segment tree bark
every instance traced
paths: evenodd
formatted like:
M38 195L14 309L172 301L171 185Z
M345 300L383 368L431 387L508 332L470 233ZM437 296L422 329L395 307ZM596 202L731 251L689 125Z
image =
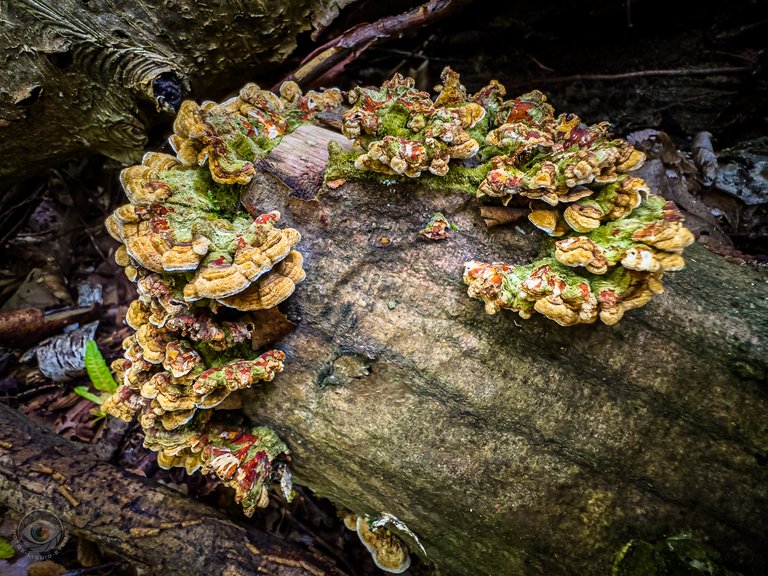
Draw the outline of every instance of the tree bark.
M155 574L210 574L228 576L272 574L284 576L301 576L344 575L329 559L272 536L237 524L220 513L179 493L145 478L128 473L95 458L72 443L34 423L15 410L0 403L0 503L23 513L36 509L43 509L55 513L72 533L100 543L104 548Z
M692 531L713 544L729 566L752 575L768 569L768 404L765 391L768 368L768 286L765 278L749 266L732 264L697 244L686 250L687 268L665 277L666 291L642 309L629 312L616 326L594 325L563 328L539 316L526 321L509 312L486 316L481 302L468 298L461 277L465 260L528 262L543 237L527 223L487 230L475 199L457 193L428 191L418 185L347 183L307 201L289 197L294 188L303 196L322 168L287 163L325 145L316 128L307 136L303 129L284 139L262 165L275 176L263 176L254 183L246 201L260 211L280 209L288 223L301 231L307 278L288 302L287 313L299 327L279 344L288 354L285 372L270 385L250 392L244 406L253 419L275 427L292 449L294 477L319 493L359 513L390 512L419 536L431 561L446 575L608 575L615 553L633 537L654 541L681 531ZM417 235L431 213L441 211L461 229L444 242L430 242Z
M215 98L255 77L257 70L263 71L285 60L295 50L298 34L311 29L320 30L334 19L339 10L354 0L282 0L273 3L260 0L232 0L207 4L189 0L174 0L162 3L128 0L0 0L0 155L0 189L69 158L94 151L126 163L139 160L147 142L147 130L164 115L167 122L183 97Z

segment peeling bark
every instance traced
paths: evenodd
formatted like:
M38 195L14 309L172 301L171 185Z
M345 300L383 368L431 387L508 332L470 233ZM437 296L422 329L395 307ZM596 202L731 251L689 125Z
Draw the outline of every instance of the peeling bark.
M526 222L487 229L474 198L407 185L346 183L309 202L289 197L292 181L312 181L311 174L287 174L286 158L302 156L302 147L318 148L317 133L306 141L301 130L284 140L265 161L287 186L264 177L254 184L248 201L261 211L280 209L289 225L301 230L307 278L288 302L288 315L299 327L278 345L288 354L285 371L273 384L251 392L243 405L255 421L275 426L292 449L295 479L358 513L390 512L418 535L441 573L455 575L608 575L614 554L632 537L653 541L687 529L703 536L723 554L727 565L751 575L768 569L768 394L768 283L751 267L732 264L697 244L686 250L687 268L665 276L666 291L643 309L628 312L619 324L563 328L539 316L525 322L510 312L487 316L480 301L468 299L461 277L465 259L529 261L543 237ZM430 242L417 235L431 213L439 211L461 229L444 242Z
M106 549L155 574L172 575L206 574L228 576L271 574L283 576L344 576L328 558L272 536L237 524L220 513L179 493L145 478L128 473L95 458L72 443L32 422L15 410L0 403L0 502L24 514L37 508L54 512L72 533L97 542Z

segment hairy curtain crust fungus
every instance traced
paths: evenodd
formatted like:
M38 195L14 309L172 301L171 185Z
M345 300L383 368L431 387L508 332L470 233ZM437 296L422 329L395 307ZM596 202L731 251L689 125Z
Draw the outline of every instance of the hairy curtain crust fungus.
M682 250L694 240L693 234L683 226L681 214L673 204L653 194L645 182L630 173L642 166L646 156L626 141L610 137L608 123L586 125L575 114L556 114L543 93L537 90L504 101L505 89L495 80L470 97L454 71L445 68L436 99L414 87L414 80L396 75L377 90L355 88L349 93L352 109L344 115L343 133L354 140L358 151L352 160L356 170L411 177L425 175L436 188L441 177L450 182L452 166L461 170L457 185L472 195L497 199L505 204L517 196L530 201L529 222L558 240L547 244L549 253L533 264L521 266L467 262L464 277L470 296L483 300L489 314L508 307L527 319L535 310L562 325L596 322L598 318L609 325L618 321L626 310L642 306L663 289L662 273L683 268Z
M484 300L486 312L492 314L503 308L516 311L524 318L529 318L536 311L563 326L594 323L598 318L607 324L613 324L620 320L625 311L644 305L653 295L663 291L658 274L634 271L619 267L602 276L582 276L553 259L544 259L525 266L514 266L497 263L467 262L464 278L469 287L469 296Z
M464 87L459 84L458 75L446 68L442 77L444 83L440 97L433 102L428 93L415 89L413 78L404 78L398 73L379 89L354 88L348 93L352 109L344 114L342 132L366 151L355 159L355 166L361 170L370 170L386 174L400 174L414 178L426 172L439 176L446 176L451 159L468 159L478 152L480 144L469 132L485 117L485 110L478 103L469 101Z
M289 297L305 276L302 256L296 249L301 237L296 229L280 227L278 211L253 217L240 203L240 192L254 175L256 158L266 155L284 135L323 112L332 112L343 104L340 90L303 93L294 82L284 83L278 95L248 83L237 96L222 103L186 101L181 106L169 141L176 155L148 152L140 164L124 169L119 178L129 202L106 219L106 229L120 244L114 258L136 285L139 298L129 306L125 322L136 331L123 342L124 357L112 364L121 383L115 394L103 403L105 412L127 421L135 416L145 431L145 445L157 452L161 467L177 466L214 474L236 491L236 498L250 516L256 506L265 506L274 458L287 458L287 449L272 431L262 428L246 431L222 427L216 412L234 392L272 379L283 369L285 354L278 350L262 350L263 344L274 339L274 326L268 325L269 311Z
M266 506L268 502L268 487L273 475L275 461L288 458L288 448L273 431L265 427L259 427L243 430L211 422L206 418L196 417L186 425L170 431L152 426L145 428L145 445L158 453L158 464L163 468L184 467L189 474L198 470L205 474L214 474L226 485L234 489L236 502L242 504L246 516L251 516L256 508Z
M192 101L183 101L174 124L174 133L169 140L180 162L187 166L208 165L213 180L221 184L247 184L255 174L254 158L263 156L277 144L282 136L296 128L301 122L310 121L317 113L339 108L342 100L340 90L334 89L323 92L310 92L304 96L296 83L288 82L282 86L279 96L254 84L249 84L242 88L239 95L219 104L214 102L205 102L200 105Z
M150 323L151 304L138 300L130 305L125 318L137 331L122 342L126 358L114 362L113 367L121 383L115 394L105 401L103 408L106 413L125 420L137 417L145 432L145 446L157 451L161 466L180 465L214 474L236 491L236 500L242 503L247 514L252 514L254 507L266 505L266 485L270 479L273 458L287 454L287 450L271 431L264 431L256 436L237 430L225 431L217 426L212 409L220 405L234 392L261 382L271 381L283 368L285 356L280 350L272 350L259 354L249 346L255 333L259 330L258 322L247 313L239 314L235 320L221 320L210 307L187 307L167 319L161 327ZM265 450L261 444L265 437L271 438L267 446L281 446L280 450Z
M458 228L447 221L446 217L441 213L433 213L430 217L425 227L418 231L420 235L429 240L433 240L435 241L447 239L450 235L450 230L457 230Z

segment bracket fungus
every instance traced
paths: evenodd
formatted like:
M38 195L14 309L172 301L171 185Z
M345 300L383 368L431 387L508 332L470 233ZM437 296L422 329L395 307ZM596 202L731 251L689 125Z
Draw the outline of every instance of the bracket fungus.
M386 572L399 574L406 571L411 566L411 561L408 546L386 526L387 521L379 521L366 515L357 515L352 513L346 515L343 520L346 527L351 530L356 531L360 540L369 552L376 566Z
M351 110L344 115L343 134L354 139L357 151L350 161L358 171L450 180L450 170L459 171L459 186L472 195L499 200L505 204L517 197L529 203L529 222L558 240L547 244L548 253L532 264L517 266L500 263L466 262L464 278L470 296L483 300L488 314L507 307L528 319L534 310L564 326L600 320L609 325L619 321L625 311L642 306L663 290L662 273L684 268L683 249L695 240L693 234L682 225L682 215L675 205L654 194L643 180L630 173L642 166L646 156L625 140L610 137L607 122L587 126L575 114L556 114L543 93L535 90L511 100L503 100L506 90L496 80L469 96L455 72L446 67L434 101L426 92L416 90L412 79L396 75L377 89L354 88L350 93ZM352 170L345 170L347 177L356 175Z
M342 133L358 142L366 151L355 159L355 166L362 170L371 170L385 174L401 174L415 178L427 171L442 177L448 172L450 159L465 159L477 154L480 143L468 132L484 118L485 110L477 102L469 102L456 74L449 70L443 76L444 85L440 96L433 102L427 93L416 89L414 80L397 74L378 90L355 87L349 93L349 100L353 107L343 117Z
M446 239L450 237L450 231L459 229L453 224L449 223L444 215L438 212L431 215L427 223L423 229L419 230L419 234L423 237L429 240L437 241Z
M160 467L178 466L213 474L234 490L247 515L267 503L267 487L272 478L274 459L288 460L288 447L270 430L258 427L249 431L230 426L216 408L224 406L234 392L274 378L283 369L285 358L283 351L263 349L269 327L264 314L288 298L305 276L302 256L295 248L302 237L295 229L278 227L280 214L275 211L254 217L240 204L240 193L255 173L254 161L268 152L282 136L320 112L331 110L342 104L339 90L302 94L295 83L286 83L278 96L249 83L238 96L223 103L182 103L170 142L177 156L153 152L146 153L141 164L124 169L119 179L129 201L106 219L106 229L120 244L114 258L136 285L139 298L129 306L125 322L136 331L123 341L124 357L112 363L121 383L114 395L104 402L104 411L123 420L137 418L145 433L145 445L158 453Z

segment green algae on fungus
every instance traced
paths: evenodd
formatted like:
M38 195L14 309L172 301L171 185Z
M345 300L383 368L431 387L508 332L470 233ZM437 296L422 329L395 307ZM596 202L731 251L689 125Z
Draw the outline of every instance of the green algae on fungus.
M628 216L608 223L585 235L573 234L562 240L557 241L555 256L559 262L571 266L585 266L591 273L600 274L619 264L628 269L639 271L657 272L680 270L685 265L681 254L684 248L694 242L693 234L682 225L682 216L675 205L658 196L650 195Z
M119 208L107 220L107 229L116 239L124 244L128 259L122 254L122 264L126 265L134 279L138 278L137 266L158 274L195 272L193 277L187 279L178 300L191 302L207 298L244 310L252 310L265 305L253 297L232 300L233 296L249 290L259 296L267 284L272 293L278 287L273 278L268 283L266 275L274 278L273 268L291 255L301 236L296 230L276 228L280 213L273 212L254 218L239 204L239 188L215 183L206 169L199 167L187 168L160 154L146 155L142 165L124 169L121 179L133 202ZM291 283L283 282L278 291L281 297L290 295L295 285L303 279L303 271L290 275ZM291 263L300 262L296 256L291 256ZM163 190L161 195L145 192Z
M444 72L441 96L434 103L427 93L416 89L412 78L405 78L397 74L379 89L355 88L349 92L349 101L353 106L343 117L342 133L357 142L365 151L354 158L355 167L362 171L369 170L390 175L404 175L413 179L427 172L443 177L449 172L449 162L453 159L467 159L477 154L481 144L467 132L475 127L485 116L485 109L479 104L469 100L455 73L446 68Z
M258 354L248 345L257 326L247 315L237 321L220 321L208 310L189 311L175 316L159 327L148 324L149 306L136 300L129 309L129 317L133 323L146 321L123 343L125 358L114 361L113 368L121 382L116 392L103 403L103 411L126 421L137 417L145 433L145 445L158 453L158 461L163 468L181 464L191 471L200 468L203 473L213 473L236 491L236 500L243 503L246 514L251 514L254 507L266 505L266 483L270 482L272 460L287 453L287 449L264 451L262 438L275 436L270 430L255 436L239 431L219 428L212 409L222 405L234 391L272 380L283 368L285 354L277 349ZM280 440L274 437L268 445L274 448Z
M303 95L295 83L285 83L281 89L281 97L254 84L247 84L237 96L222 103L204 102L200 105L192 101L183 101L174 124L174 134L168 139L181 163L187 166L207 165L214 180L222 184L247 184L255 175L254 158L264 156L279 143L281 137L295 129L299 123L311 120L316 113L338 108L341 104L341 94L336 88L321 93L313 92Z
M265 341L261 322L255 311L272 309L287 298L305 277L302 255L294 249L301 237L295 229L277 227L281 214L274 212L253 216L242 207L239 196L254 174L256 157L266 155L282 136L321 112L340 106L342 98L339 90L303 94L295 83L285 83L279 97L250 83L237 96L221 104L183 102L170 141L177 157L150 151L139 165L122 170L120 180L130 203L117 209L106 221L107 231L121 243L114 258L136 284L139 298L129 306L125 321L136 331L123 342L124 357L112 364L122 383L104 403L105 412L126 420L136 417L145 431L145 445L156 452L161 466L179 465L215 474L235 491L248 516L257 506L266 506L266 483L271 480L272 460L287 456L287 447L268 429L246 431L221 427L214 409L228 405L232 393L260 382L270 382L283 368L285 354L278 350L258 351Z
M158 463L161 468L183 467L190 474L199 471L204 474L214 474L226 485L234 489L236 502L242 505L246 516L251 516L257 507L265 507L268 502L268 488L273 479L276 462L287 462L289 458L289 449L270 428L256 427L249 430L244 430L212 421L209 413L201 413L188 423L170 431L160 427L148 427L145 431L145 445L158 454Z
M345 114L342 132L355 140L356 149L343 156L332 151L326 178L358 179L383 174L389 178L423 176L419 183L439 189L460 189L473 195L492 197L506 203L517 197L529 200L529 221L556 239L545 258L526 266L466 262L465 280L471 296L484 300L489 314L506 307L528 318L534 310L563 325L601 321L613 325L627 310L641 306L662 290L661 273L684 268L683 250L694 239L674 204L652 194L644 180L628 174L642 166L646 156L624 140L610 137L607 123L586 126L576 114L556 114L543 92L535 90L506 101L504 87L494 80L471 97L460 83L458 74L446 67L434 102L427 93L414 89L414 80L396 75L377 90L357 88L350 92L351 110Z
M486 313L493 314L502 309L517 311L522 318L530 318L534 310L563 326L594 323L598 318L606 324L612 325L619 321L626 311L645 305L653 295L663 292L660 273L640 272L618 266L604 275L582 275L552 258L545 258L524 266L516 266L500 263L489 264L473 261L465 263L464 281L469 285L468 294L484 301Z
M220 322L208 311L198 311L175 317L181 322L169 321L162 328L145 323L123 341L125 357L112 365L122 382L121 386L137 390L152 414L167 430L177 427L190 419L198 409L210 409L222 403L232 391L252 386L256 381L270 381L283 369L284 354L276 349L259 355L247 346L258 326L247 316L236 322ZM138 314L147 315L147 306L136 300L130 307L144 308ZM111 399L105 403L105 411L110 412L112 405ZM207 326L201 330L198 326Z

